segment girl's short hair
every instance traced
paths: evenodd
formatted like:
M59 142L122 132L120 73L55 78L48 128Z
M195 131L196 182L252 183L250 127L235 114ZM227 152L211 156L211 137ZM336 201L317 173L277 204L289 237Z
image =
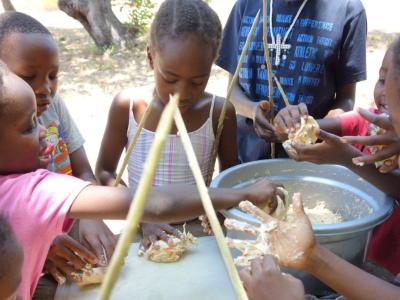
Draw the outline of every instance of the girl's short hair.
M222 29L221 23L216 13L209 6L204 0L166 0L161 5L155 16L150 28L150 46L158 50L161 49L161 45L165 38L172 39L183 39L191 34L195 34L201 38L212 50L215 57L219 49L221 39Z
M2 43L6 36L13 33L39 33L51 35L48 29L38 21L32 17L26 14L14 11L4 12L4 13L0 14L0 47L3 47Z
M391 46L391 48L393 52L393 59L392 63L393 63L395 68L398 73L400 73L400 36L396 38L396 39Z

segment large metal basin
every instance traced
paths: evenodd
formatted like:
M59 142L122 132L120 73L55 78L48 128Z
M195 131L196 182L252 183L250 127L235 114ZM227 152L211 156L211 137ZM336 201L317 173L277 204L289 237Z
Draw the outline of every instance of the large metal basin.
M329 209L338 213L343 217L344 222L337 224L313 225L313 229L318 241L333 252L356 265L361 266L365 259L366 251L372 229L388 217L393 207L393 200L351 171L344 167L336 165L317 165L305 162L300 163L289 159L277 159L258 161L239 165L222 172L212 182L211 187L238 187L249 184L256 179L265 176L274 181L282 183L291 195L295 192L301 192L305 206L312 208L317 201L324 201ZM286 270L302 280L308 293L319 295L326 293L330 290L314 277L302 271ZM223 212L226 217L242 220L255 224L259 224L258 220L236 208ZM252 238L246 234L228 230L227 235L233 238ZM233 251L235 257L239 252Z

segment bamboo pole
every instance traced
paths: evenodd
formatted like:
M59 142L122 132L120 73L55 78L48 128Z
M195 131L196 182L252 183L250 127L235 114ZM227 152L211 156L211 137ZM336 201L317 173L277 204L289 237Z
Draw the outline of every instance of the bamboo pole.
M247 53L250 43L254 34L255 29L259 19L260 12L259 10L254 20L248 35L237 66L235 72L231 81L229 85L227 95L224 102L218 122L216 138L213 146L211 159L209 163L208 173L206 180L207 187L211 182L215 164L218 152L219 145L222 132L228 103L230 100L232 94L233 88L236 83L238 79L241 68L244 58Z
M128 164L129 160L130 157L141 131L145 124L150 114L152 107L152 105L156 98L154 96L151 101L148 105L138 125L134 135L126 151L126 153L123 162L115 180L114 185L116 187L118 186L121 180L123 174Z
M234 289L237 295L240 300L247 300L248 298L239 276L228 247L226 243L224 235L215 211L208 193L207 187L204 180L192 145L183 120L179 110L175 110L175 122L181 137L181 140L191 169L195 179L196 185L198 189L204 209L216 238L220 252L223 258Z
M114 285L117 279L125 257L127 255L130 244L136 235L138 226L143 214L145 206L160 156L165 144L167 137L171 130L174 114L176 110L179 99L178 95L171 97L162 114L156 131L154 141L152 145L148 156L146 160L144 171L141 178L129 210L127 218L127 224L118 242L114 255L113 255L101 289L99 299L102 300L108 300L111 294Z
M268 44L267 29L267 0L263 0L263 35L264 53L268 74L268 94L270 105L270 122L273 127L274 117L274 105L275 107L273 96L273 77L272 66L270 60L270 56ZM271 143L271 158L275 158L275 143Z
M278 79L274 74L273 77L277 86L279 91L280 91L282 97L285 105L286 106L290 105L290 104L286 95Z

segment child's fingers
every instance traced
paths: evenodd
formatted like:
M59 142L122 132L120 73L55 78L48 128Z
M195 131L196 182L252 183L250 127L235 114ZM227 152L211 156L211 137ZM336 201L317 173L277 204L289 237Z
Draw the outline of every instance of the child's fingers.
M300 219L305 218L309 219L308 218L305 213L302 198L301 193L294 193L293 198L292 196L293 206L294 216Z
M268 112L270 110L271 106L269 102L270 101L263 100L265 101L260 101L259 105L262 110Z
M239 275L243 283L245 289L248 290L248 286L250 282L252 277L251 276L250 271L247 269L242 269L239 273Z
M375 114L363 108L358 108L357 110L363 118L370 122L384 129L390 130L389 129L393 128L389 117L387 114Z
M300 103L298 106L299 111L302 116L306 116L308 115L308 111L307 107L304 103Z
M65 244L65 247L72 251L75 255L74 256L73 262L74 264L78 263L78 258L80 258L79 261L84 261L89 263L95 266L98 262L97 257L85 247L81 244L71 238L67 241L69 242Z
M256 236L258 235L258 231L255 226L252 225L246 222L239 221L235 219L225 219L224 224L227 229L231 230L235 230L240 231Z
M226 238L226 240L228 247L237 249L238 250L243 253L246 252L250 248L256 248L253 246L257 244L258 243L254 240L242 240L236 239ZM261 252L260 255L262 254Z
M276 257L272 255L265 255L262 262L262 267L264 272L266 272L275 271L280 272L280 268Z
M158 236L161 234L159 233L155 234L149 234L148 238L151 244L155 243L158 239Z
M357 165L372 164L383 160L388 159L399 153L399 151L394 147L385 147L379 151L374 154L357 157L352 159L353 163L353 164ZM395 163L394 160L393 163Z
M333 134L327 132L321 129L317 131L318 138L319 138L323 140L328 143L339 143L341 138Z
M251 273L253 277L257 277L261 275L262 271L263 271L262 262L260 258L256 258L258 259L253 259L251 262Z
M393 161L391 165L385 165L387 164L382 165L379 169L379 173L380 172L384 174L389 173L399 168L398 164L397 159L394 161Z
M249 201L242 201L239 203L239 207L242 211L250 214L259 220L264 223L267 223L275 220L275 219L263 211L259 208L254 205Z
M157 231L157 236L159 240L162 240L168 244L172 243L172 239L171 238L164 230L160 229L161 230Z
M339 139L343 143L349 144L368 145L372 146L375 145L388 145L396 142L391 134L381 134L383 135L362 136L344 136Z
M169 234L173 235L179 238L180 237L182 236L182 232L176 228L167 224L163 227L163 230Z
M57 282L60 285L64 284L66 282L66 278L65 277L57 268L51 261L47 261L45 265L45 269Z
M296 122L297 120L293 118L291 114L287 108L285 108L281 110L280 113L281 118L282 118L285 125L285 129L286 129L290 130L295 128Z
M98 260L98 264L102 265L103 267L106 257L103 257L104 255L103 245L99 237L93 236L87 236L83 242L82 243L86 248L92 250L94 255L96 256Z
M109 261L110 261L113 254L116 246L115 241L116 240L104 237L101 239L102 249L102 253L99 258L99 262L98 265L101 266L107 266Z
M73 267L73 266L66 261L60 257L58 257L53 260L52 261L52 262L57 269L58 270L63 274L68 277L71 273L78 271L80 271L83 267L78 269Z

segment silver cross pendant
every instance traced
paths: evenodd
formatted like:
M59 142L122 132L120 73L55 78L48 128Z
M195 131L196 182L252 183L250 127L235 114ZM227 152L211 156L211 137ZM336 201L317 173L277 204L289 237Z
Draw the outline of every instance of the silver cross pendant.
M292 45L288 44L282 43L282 37L278 32L276 39L276 43L268 44L268 46L270 50L275 50L275 66L279 66L281 61L281 58L282 50L285 51L290 49Z

